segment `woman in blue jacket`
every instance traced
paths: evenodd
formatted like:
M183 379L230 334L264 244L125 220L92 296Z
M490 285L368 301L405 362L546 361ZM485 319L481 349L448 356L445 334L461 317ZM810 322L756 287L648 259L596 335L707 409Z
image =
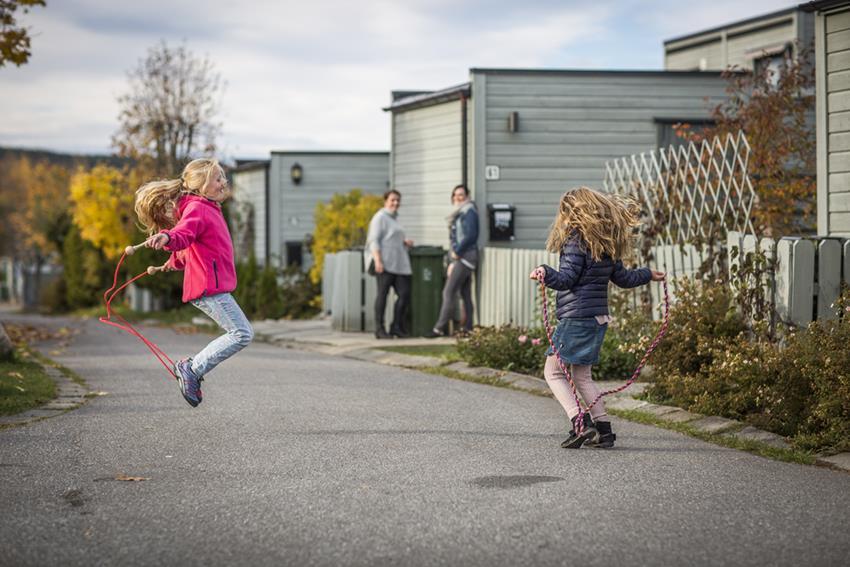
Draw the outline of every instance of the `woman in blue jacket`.
M446 335L448 322L454 312L456 296L460 294L465 310L465 324L462 330L466 332L471 331L473 324L473 308L471 288L472 276L477 268L479 256L478 252L479 218L475 203L469 197L469 189L462 184L455 187L452 192L453 212L448 218L451 252L450 250L451 261L447 273L447 280L443 290L441 310L438 319L430 333L426 335L431 338Z

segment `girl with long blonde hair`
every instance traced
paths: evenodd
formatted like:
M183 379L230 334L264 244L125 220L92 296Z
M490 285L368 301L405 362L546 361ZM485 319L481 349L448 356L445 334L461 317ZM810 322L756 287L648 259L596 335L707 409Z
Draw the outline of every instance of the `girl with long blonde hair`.
M203 400L200 383L212 369L247 346L253 338L253 330L245 315L231 294L237 284L231 237L220 206L230 195L225 172L216 159L196 159L187 164L179 179L154 181L145 184L136 191L135 208L139 221L150 235L145 242L146 246L157 250L162 249L172 252L164 268L171 270L184 270L183 301L188 302L206 314L225 330L225 334L215 339L193 357L181 359L175 365L174 371L183 397L194 408Z
M544 264L532 270L530 277L557 291L557 326L551 338L557 352L550 346L543 373L551 390L570 418L572 429L561 447L580 448L583 444L603 448L613 447L615 438L603 403L600 399L584 417L583 425L577 422L580 412L558 358L565 364L570 364L574 384L584 403L589 404L598 398L600 391L592 379L592 365L598 363L599 353L610 318L608 308L608 281L622 288L630 288L665 279L665 274L648 268L626 269L622 262L631 256L634 248L632 240L633 228L639 225L639 209L634 202L585 187L579 187L566 192L562 197L546 243L547 251L560 253L558 271Z

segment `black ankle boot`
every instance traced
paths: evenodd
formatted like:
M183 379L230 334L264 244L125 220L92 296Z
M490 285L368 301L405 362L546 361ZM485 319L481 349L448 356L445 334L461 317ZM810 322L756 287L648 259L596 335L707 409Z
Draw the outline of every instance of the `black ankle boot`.
M611 425L610 421L597 421L595 424L595 428L598 434L593 440L588 442L588 446L591 446L595 448L612 448L616 439L616 435L612 431Z
M583 415L583 423L584 427L580 435L576 433L577 427L577 420L578 416L572 419L573 428L570 430L568 438L561 443L561 447L564 448L578 449L588 440L597 436L597 430L588 412Z

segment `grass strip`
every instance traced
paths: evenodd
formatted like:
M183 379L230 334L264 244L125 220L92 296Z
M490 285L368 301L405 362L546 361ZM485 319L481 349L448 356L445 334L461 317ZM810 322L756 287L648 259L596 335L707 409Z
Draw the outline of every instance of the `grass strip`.
M801 450L789 448L787 449L774 447L757 441L734 437L726 434L710 433L700 430L686 423L680 423L665 421L654 415L636 410L617 410L609 408L608 413L630 421L676 431L701 440L726 447L741 450L771 459L800 464L813 465L816 461L815 455Z
M403 354L441 358L449 363L461 360L455 345L405 345L403 346L386 346L378 347L378 350Z
M56 384L45 372L41 365L33 361L22 360L19 356L12 361L0 363L0 416L13 415L40 406L56 397Z

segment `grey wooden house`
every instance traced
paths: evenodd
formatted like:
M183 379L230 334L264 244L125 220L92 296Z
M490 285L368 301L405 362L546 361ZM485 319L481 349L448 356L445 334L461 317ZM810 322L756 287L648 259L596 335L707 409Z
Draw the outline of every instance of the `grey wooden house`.
M482 218L481 245L529 248L542 246L562 192L576 185L602 186L605 162L613 158L643 152L675 141L671 126L678 122L706 121L710 109L724 97L725 82L718 72L488 69L472 68L468 83L429 93L393 93L393 102L385 109L391 113L391 184L404 195L399 217L409 236L419 243L448 245L446 216L450 211L449 197L453 186L466 181L476 201Z
M314 230L314 211L318 202L326 202L336 193L346 193L355 188L362 189L365 193L382 194L389 185L389 156L386 152L327 151L273 151L270 160L244 164L232 170L232 181L234 188L234 208L241 221L247 221L236 240L238 255L252 249L259 261L299 265L307 269L311 261L304 248L304 242Z
M799 46L811 48L814 36L814 19L812 14L795 7L782 10L670 39L664 42L664 65L667 70L723 70L732 65L745 70L753 70L763 66L777 67L787 57L797 57Z
M834 1L811 2L801 6L815 15L816 114L817 132L817 226L819 235L850 237L850 0Z

